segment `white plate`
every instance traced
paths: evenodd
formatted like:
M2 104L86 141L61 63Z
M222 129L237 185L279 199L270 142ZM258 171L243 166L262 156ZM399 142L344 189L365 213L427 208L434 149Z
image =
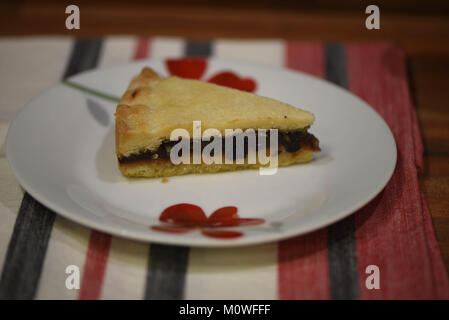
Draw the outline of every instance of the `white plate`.
M231 246L253 244L277 240L309 232L337 221L351 214L375 197L390 179L396 163L396 146L391 132L381 117L368 105L347 91L327 82L308 75L283 69L240 62L210 59L205 78L221 70L232 70L242 76L256 78L259 94L277 99L313 112L317 118L310 131L319 138L322 150L311 163L279 169L276 175L262 177L257 170L204 175L191 175L169 178L168 183L161 183L161 179L126 179L118 170L114 150L114 121L115 103L62 84L53 87L24 107L10 127L7 140L7 156L12 169L22 186L36 199L63 216L90 227L124 237L161 243L196 246ZM241 218L264 218L266 223L256 226L234 227L226 230L240 230L244 236L226 240L207 237L197 231L179 234L168 233L149 229L150 225L159 225L158 217L164 209L178 203L190 203L200 206L208 216L219 207L236 206ZM130 80L144 65L148 65L164 75L168 74L163 60L150 60L112 68L92 71L75 76L69 81L115 96L121 96Z

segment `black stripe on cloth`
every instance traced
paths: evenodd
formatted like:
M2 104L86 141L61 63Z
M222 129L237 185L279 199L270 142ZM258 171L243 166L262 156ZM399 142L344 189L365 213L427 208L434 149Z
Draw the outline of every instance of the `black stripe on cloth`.
M84 39L75 41L69 61L64 75L64 79L72 76L76 74L93 68L97 66L98 62L101 52L103 43L102 39Z
M55 218L55 213L38 202L30 195L25 192L15 223L14 228L9 244L0 280L0 299L33 299L37 291L39 281L47 249ZM82 71L90 69L96 66L102 46L102 41L98 39L91 39L89 40L79 40L75 41L64 75L64 79Z
M330 291L332 299L358 299L359 295L358 290L358 279L356 250L355 227L354 215L352 215L328 227L327 231L328 243L328 252L330 283ZM325 66L326 78L330 81L347 89L346 56L344 46L340 44L327 44L325 47Z
M146 299L158 300L165 299L183 299L189 255L189 247L174 246L155 244L151 244L150 249L146 287L144 297ZM212 42L187 41L185 45L185 56L210 56L212 53Z
M189 251L188 247L173 246L157 244L152 244L150 249L149 264L149 269L147 275L147 283L145 291L145 299L152 300L178 300L184 298L184 291L186 274L187 270Z
M211 42L205 41L187 41L185 45L185 56L191 56L189 57L198 56L212 56L213 52L213 47Z

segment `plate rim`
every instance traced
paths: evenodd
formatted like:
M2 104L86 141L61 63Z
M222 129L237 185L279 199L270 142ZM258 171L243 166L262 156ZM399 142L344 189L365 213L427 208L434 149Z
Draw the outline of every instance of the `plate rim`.
M145 242L193 247L216 248L234 247L269 243L311 233L335 223L353 214L381 193L390 180L397 166L397 145L393 134L387 123L373 107L347 89L326 80L304 72L283 67L241 60L216 58L205 58L208 60L230 65L243 63L255 68L262 68L297 74L331 86L351 96L377 117L385 128L392 143L393 148L391 169L386 173L382 182L364 197L359 199L355 204L333 216L324 223L316 223L305 230L298 228L287 229L280 233L266 233L263 237L255 235L232 239L217 239L201 237L188 239L188 243L184 243L186 239L177 235L168 235L151 231L143 235L135 230L121 231L109 222L105 224L95 219L75 214L51 201L30 185L17 169L11 158L11 130L17 123L19 117L29 109L35 100L52 91L64 86L63 81L72 81L76 82L77 78L104 71L141 65L145 63L163 63L167 58L149 58L105 68L96 68L79 73L61 81L45 90L26 103L15 115L9 126L6 138L6 158L13 174L25 191L46 207L66 218L89 228L102 231L120 237Z

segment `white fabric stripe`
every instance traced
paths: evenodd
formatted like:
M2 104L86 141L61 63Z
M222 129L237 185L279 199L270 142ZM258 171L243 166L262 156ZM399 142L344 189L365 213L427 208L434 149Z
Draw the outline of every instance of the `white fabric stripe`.
M33 98L51 86L59 82L64 70L70 48L71 41L66 38L32 38L6 38L0 39L0 75L0 91L2 95L0 102L0 119L7 121L11 121L17 111Z
M134 52L136 44L137 38L129 36L125 36L121 37L107 37L104 41L100 59L99 68L109 67L122 64L127 63L132 59Z
M214 57L248 61L254 63L259 63L278 66L283 66L284 60L284 43L280 40L215 40Z
M36 297L36 299L77 299L80 290L74 289L68 290L65 283L68 276L65 272L67 266L74 265L79 268L80 282L81 283L83 268L85 260L88 241L91 230L57 215L49 243Z
M105 276L101 299L143 299L146 281L147 266L149 249L149 244L115 237L112 240L110 254Z
M152 40L151 47L151 57L156 58L163 58L170 57L170 58L183 56L184 50L184 42L181 38L163 37L157 37Z
M10 168L5 155L5 145L3 142L0 151L0 222L0 273L3 268L5 258L9 243L9 240L12 234L16 217L20 206L23 195L23 190L18 183Z
M8 166L5 154L5 141L7 129L17 113L26 103L46 89L59 82L63 74L71 47L71 42L70 38L52 37L26 37L22 38L4 38L0 39L0 87L0 142L1 146L0 157L0 264L2 269L9 242L23 195L23 191Z
M192 248L189 259L189 263L186 286L186 299L277 299L277 243L271 244L239 248L219 249L208 249Z

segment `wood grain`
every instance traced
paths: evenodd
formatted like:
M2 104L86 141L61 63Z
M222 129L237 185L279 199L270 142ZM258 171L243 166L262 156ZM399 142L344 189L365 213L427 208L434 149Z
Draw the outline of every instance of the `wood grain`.
M343 3L329 0L289 1L276 1L264 0L240 1L234 0L210 2L204 1L174 1L167 3L148 1L76 1L81 11L81 30L65 30L65 7L68 3L44 0L40 1L0 2L0 35L6 36L51 34L84 37L116 34L157 35L176 36L199 39L226 37L231 38L279 38L303 41L395 41L402 47L407 55L411 93L417 110L425 146L425 168L420 178L433 220L438 240L446 266L449 271L449 42L447 38L449 31L449 1L426 1L425 5L418 0L376 1L381 10L381 30L367 30L364 26L366 15L363 10L371 2L350 0Z

